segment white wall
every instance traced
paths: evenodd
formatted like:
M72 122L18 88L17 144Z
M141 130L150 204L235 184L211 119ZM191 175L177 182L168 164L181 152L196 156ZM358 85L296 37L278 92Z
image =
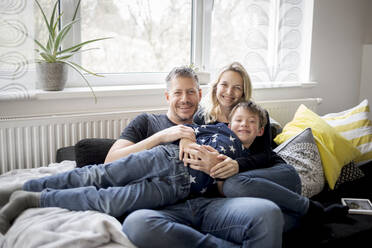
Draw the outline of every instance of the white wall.
M267 100L312 97L322 97L324 102L320 105L318 113L322 114L339 111L353 106L359 103L361 87L362 49L364 42L372 42L372 14L371 0L314 0L313 36L312 41L311 66L311 80L319 83L315 86L310 88L304 88L256 89L253 96L257 100ZM166 106L163 91L158 89L147 93L146 97L130 93L121 95L121 92L112 97L105 97L106 93L98 92L99 98L98 104L94 104L90 94L83 94L77 98L76 94L65 94L62 98L58 97L54 99L53 95L42 95L42 100L0 102L0 116L28 114L33 115L39 112L43 114L53 114L59 112L68 112L72 111L83 112L87 107L90 111L113 109L128 109L138 107L150 108L159 105ZM363 90L363 94L372 102L372 92L367 92Z
M371 105L370 99L372 102L372 44L367 44L363 46L362 67L361 79L360 94L360 100L367 99L369 99L369 104ZM372 119L372 114L370 111L369 116L369 118Z
M369 99L369 103L371 104L372 100L372 16L371 14L367 14L366 23L366 29L365 31L364 42L362 60L362 72L361 77L360 96L360 100L367 99L365 98ZM367 9L367 10L372 10L372 1L367 2L369 5ZM370 113L370 120L372 117L372 113Z
M313 35L312 44L311 73L311 78L320 84L314 91L314 95L323 98L323 103L320 108L320 112L324 113L341 110L356 105L359 101L361 75L362 47L365 39L367 19L371 12L371 8L368 0L315 0L314 9ZM369 95L369 101L372 101L372 91Z

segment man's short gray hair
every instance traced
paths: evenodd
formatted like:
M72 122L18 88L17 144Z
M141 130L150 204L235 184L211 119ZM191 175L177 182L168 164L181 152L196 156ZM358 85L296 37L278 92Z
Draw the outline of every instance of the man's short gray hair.
M197 85L198 90L200 88L199 81L198 77L195 72L192 68L185 66L181 66L183 67L177 67L173 68L167 76L166 79L166 84L167 90L169 90L171 86L171 82L174 78L181 77L190 78L194 80Z

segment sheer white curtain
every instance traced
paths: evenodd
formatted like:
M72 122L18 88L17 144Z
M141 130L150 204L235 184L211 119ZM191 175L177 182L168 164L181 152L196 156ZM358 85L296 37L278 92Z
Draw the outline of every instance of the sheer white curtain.
M257 83L272 82L279 84L282 82L294 82L307 81L309 78L309 71L311 40L313 0L232 0L228 1L222 0L215 0L214 3L211 45L211 69L215 70L224 66L230 61L240 61L245 67L249 73L253 81Z
M34 43L31 37L33 37L33 26L34 22L33 13L33 1L25 0L0 0L0 78L0 100L25 99L32 97L32 93L35 88L35 74L33 69L29 69L34 67L33 63L33 55ZM30 35L28 38L26 34Z

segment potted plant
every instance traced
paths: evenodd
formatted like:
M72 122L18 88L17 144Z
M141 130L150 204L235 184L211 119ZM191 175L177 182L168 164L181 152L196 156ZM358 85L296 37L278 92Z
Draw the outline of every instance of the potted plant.
M197 75L199 80L199 84L204 85L206 85L210 83L210 74L209 72L201 71L199 70L199 66L198 68L194 63L192 63L187 67L189 67L194 70Z
M35 0L36 3L41 12L44 23L48 31L48 39L45 45L36 39L34 39L37 46L36 52L39 54L40 58L36 59L36 68L39 79L43 89L46 90L63 90L65 84L67 79L67 68L69 67L78 72L90 88L95 99L96 102L97 99L93 89L82 72L86 72L92 75L101 76L88 70L70 60L73 55L91 50L92 49L82 50L83 45L90 43L110 38L107 37L90 40L73 45L67 48L61 46L64 39L69 33L71 30L73 25L79 21L76 18L81 0L78 1L71 21L59 29L58 26L63 13L59 14L57 12L58 0L54 4L51 16L48 20L43 9L38 1L39 0Z

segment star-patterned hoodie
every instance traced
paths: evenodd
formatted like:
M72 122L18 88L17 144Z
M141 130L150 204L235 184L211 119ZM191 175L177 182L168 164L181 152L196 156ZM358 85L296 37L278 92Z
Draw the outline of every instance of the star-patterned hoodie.
M196 136L196 143L200 145L208 145L212 147L217 150L221 154L223 154L233 159L241 157L248 156L250 152L243 145L239 139L231 129L229 129L227 125L223 123L219 123L212 125L202 125L190 124L186 125L193 128ZM203 194L211 187L216 183L215 180L208 175L201 171L196 170L189 168L191 188L191 194Z

